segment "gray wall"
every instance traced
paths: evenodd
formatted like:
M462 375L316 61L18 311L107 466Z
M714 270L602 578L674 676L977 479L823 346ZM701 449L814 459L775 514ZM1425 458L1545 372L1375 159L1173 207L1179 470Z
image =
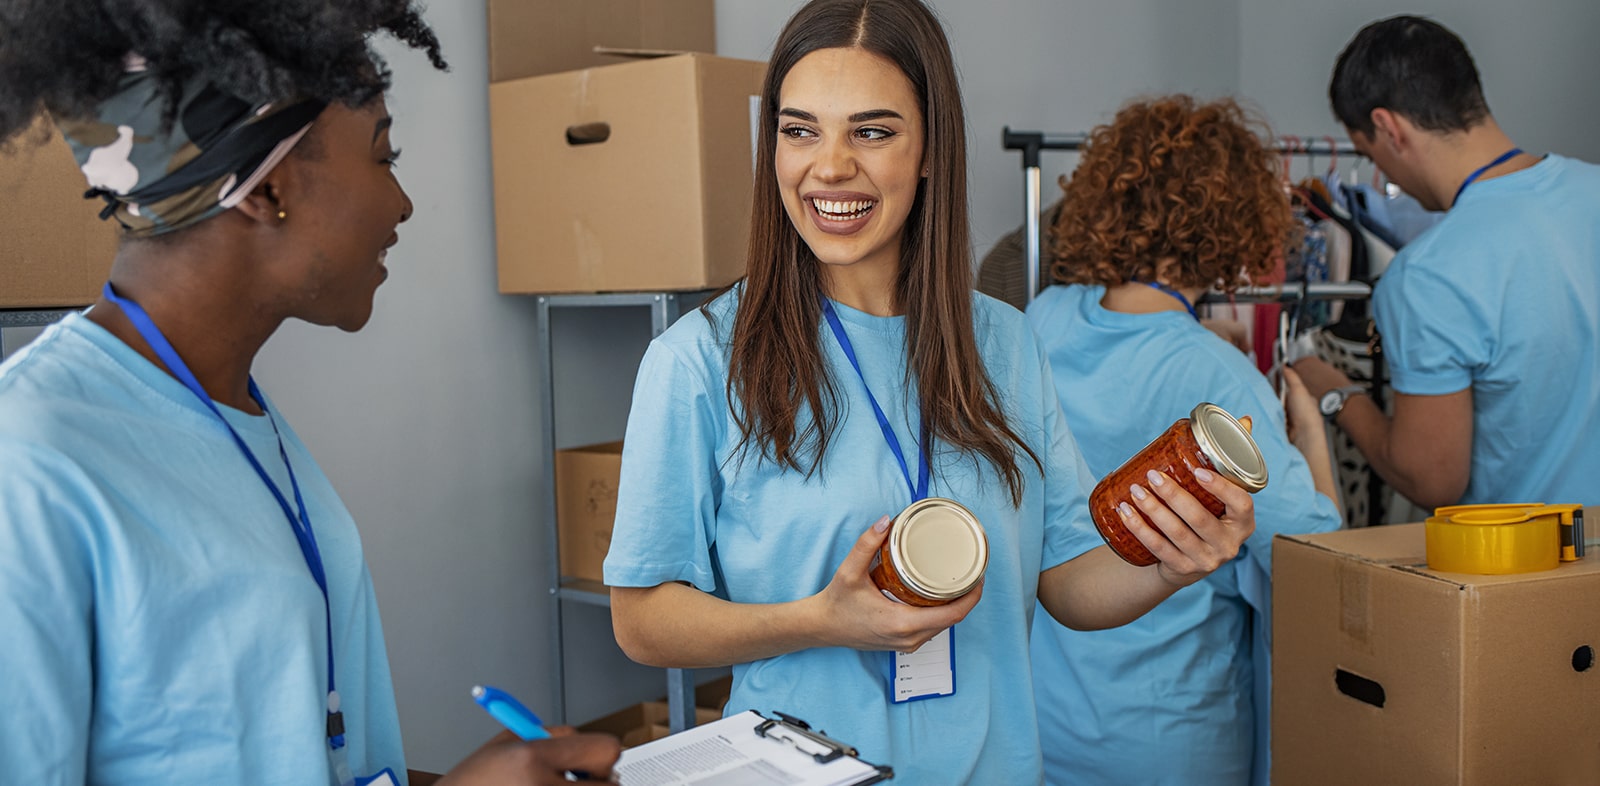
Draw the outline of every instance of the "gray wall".
M484 5L476 2L440 3L429 15L454 69L446 75L433 71L424 57L395 46L384 47L396 77L389 105L396 120L391 139L404 151L397 173L416 204L415 218L399 228L401 243L388 255L389 279L379 290L373 320L356 336L298 323L285 325L260 358L255 373L323 466L360 526L383 617L410 767L442 770L497 732L494 723L468 698L471 685L482 681L514 691L537 710L549 706L546 581L531 481L544 464L534 448L538 430L533 357L534 311L531 299L497 295L491 200Z
M1239 90L1266 110L1275 127L1282 133L1342 133L1328 108L1327 84L1336 55L1364 24L1402 12L1430 16L1456 32L1473 53L1491 110L1512 138L1531 153L1555 152L1592 161L1600 160L1600 91L1592 80L1600 71L1600 51L1592 40L1600 30L1600 4L1591 0L1522 0L1513 4L1488 0L1416 0L1402 5L1388 0L1239 0Z
M1077 132L1109 120L1119 106L1138 95L1183 91L1212 97L1233 92L1238 79L1238 0L1123 0L1114 4L1092 0L932 0L931 4L943 18L960 73L967 117L972 235L977 256L1024 220L1024 196L1020 154L1001 148L1001 129ZM766 60L783 23L803 3L792 0L719 0L716 10L719 54ZM1058 197L1057 178L1075 165L1076 154L1047 152L1041 163L1044 205Z
M438 75L418 55L388 47L396 74L394 139L407 151L399 171L417 206L417 216L403 228L372 323L356 337L297 324L287 326L262 355L256 374L315 453L359 522L381 604L411 767L443 770L497 730L466 696L472 683L491 682L514 691L537 710L551 706L548 578L539 522L548 501L536 498L533 481L549 464L539 451L532 298L496 294L482 2L435 3L429 13L455 70ZM1260 101L1280 129L1302 133L1336 132L1321 97L1333 53L1364 22L1391 12L1383 3L1365 0L1330 5L1302 0L1128 0L1121 2L991 0L987 3L936 0L956 47L968 108L975 244L979 252L1023 218L1018 156L999 149L1000 127L1054 131L1083 131L1138 94L1182 89L1210 96L1240 90ZM1494 108L1524 143L1596 158L1594 90L1583 80L1600 71L1586 36L1599 29L1593 0L1529 0L1509 10L1488 2L1465 2L1445 16L1479 53ZM558 355L558 445L618 438L629 393L626 382L645 329L638 319L579 313L561 323L579 340ZM569 684L572 718L581 719L660 693L659 672L627 667L608 638L604 612L574 609L568 616L569 658L581 659ZM795 1L736 0L717 3L719 50L728 55L763 59ZM1056 153L1045 161L1047 190L1073 157Z

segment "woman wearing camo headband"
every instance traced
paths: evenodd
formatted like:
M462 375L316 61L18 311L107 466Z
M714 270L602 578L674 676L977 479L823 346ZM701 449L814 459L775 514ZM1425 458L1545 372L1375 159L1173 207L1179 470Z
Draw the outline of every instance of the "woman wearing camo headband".
M0 367L0 672L0 783L63 784L283 783L328 785L406 782L396 707L377 612L354 521L297 436L249 377L253 358L281 323L292 318L354 331L367 322L389 249L413 206L395 177L384 94L390 74L368 45L369 35L384 30L444 67L437 40L409 0L236 2L0 0L0 142L14 137L47 109L71 145L104 217L120 222L125 234L102 298L87 312L61 321ZM502 734L445 777L458 784L556 782L574 768L605 778L619 751L614 739L583 734L529 744Z

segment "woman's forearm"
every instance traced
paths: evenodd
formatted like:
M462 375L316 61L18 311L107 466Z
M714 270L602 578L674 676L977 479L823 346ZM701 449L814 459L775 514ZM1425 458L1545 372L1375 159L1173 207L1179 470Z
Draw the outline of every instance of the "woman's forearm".
M749 662L817 646L828 646L824 636L826 629L814 598L774 604L748 604L725 601L684 584L668 583L649 588L611 588L611 605L614 631L619 645L630 658L642 664L672 668L709 668Z
M1164 580L1155 567L1136 567L1127 563L1105 546L1101 546L1063 564L1042 572L1039 581L1038 598L1047 611L1061 624L1076 630L1095 630L1118 627L1138 618L1175 592L1179 587Z

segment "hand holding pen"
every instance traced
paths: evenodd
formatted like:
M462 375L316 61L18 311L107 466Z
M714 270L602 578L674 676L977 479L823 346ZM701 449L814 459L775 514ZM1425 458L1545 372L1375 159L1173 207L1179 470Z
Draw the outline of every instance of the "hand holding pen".
M535 784L568 784L574 782L613 783L612 768L622 750L617 738L601 734L579 734L569 727L545 727L535 715L509 694L487 686L473 688L473 697L507 729L481 748L438 782L435 786L457 786Z
M526 741L551 738L550 733L545 729L541 720L511 695L493 687L479 685L472 688L473 699L507 729Z

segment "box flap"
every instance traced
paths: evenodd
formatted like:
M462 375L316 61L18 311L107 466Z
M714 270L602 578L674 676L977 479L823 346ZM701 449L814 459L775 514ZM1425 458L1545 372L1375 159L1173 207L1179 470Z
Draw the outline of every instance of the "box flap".
M636 48L625 48L596 45L592 50L595 54L622 57L645 59L666 57L689 54L701 54L687 50Z
M594 51L598 45L626 49L715 52L714 0L488 0L489 73L491 82L576 70L618 62L615 53Z
M1425 539L1423 525L1419 523L1339 530L1331 532L1307 534L1281 535L1276 537L1293 540L1379 565L1425 564Z
M601 455L621 455L623 442L619 440L611 442L594 444L564 449L558 452L572 454Z

